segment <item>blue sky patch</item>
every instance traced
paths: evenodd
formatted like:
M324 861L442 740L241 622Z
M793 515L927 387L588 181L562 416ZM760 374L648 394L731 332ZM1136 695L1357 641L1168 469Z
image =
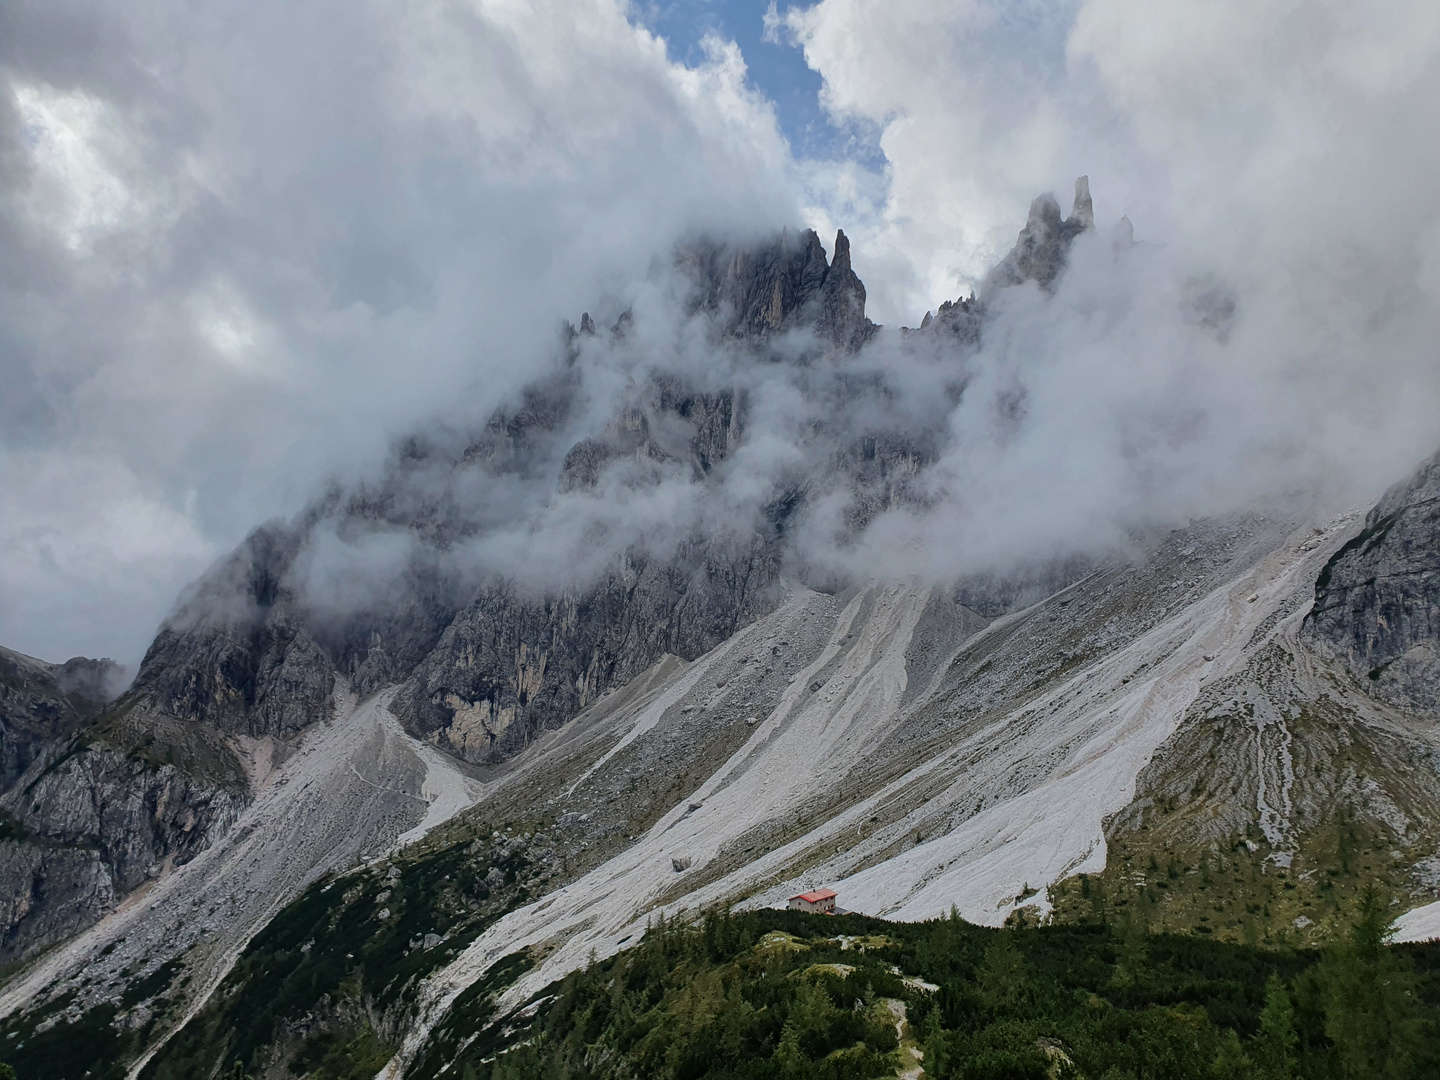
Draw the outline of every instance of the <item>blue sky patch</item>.
M769 0L658 0L648 3L636 2L635 19L665 40L671 60L694 67L705 59L701 41L712 32L737 43L747 65L749 82L775 104L780 126L796 158L850 159L872 170L883 167L884 159L878 144L878 131L868 131L851 124L834 125L820 104L821 75L807 65L802 49L787 41L765 40L765 15L770 5ZM778 5L782 16L790 5Z

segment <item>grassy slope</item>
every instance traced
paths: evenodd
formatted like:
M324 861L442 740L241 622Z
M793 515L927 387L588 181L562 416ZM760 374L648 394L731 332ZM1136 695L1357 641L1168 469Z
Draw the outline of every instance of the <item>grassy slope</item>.
M244 1069L270 1067L329 1078L371 1076L389 1059L396 1027L404 1022L407 995L427 973L446 962L503 913L530 898L525 888L530 863L524 851L478 842L445 846L423 859L377 866L312 886L255 937L209 1003L148 1065L142 1076L163 1080L209 1076L239 1065Z
M1243 675L1216 686L1186 717L1176 734L1138 778L1135 802L1107 823L1107 865L1102 874L1063 881L1050 890L1058 920L1070 922L1112 921L1149 929L1193 932L1250 944L1320 945L1343 933L1348 912L1366 887L1376 887L1410 907L1434 899L1433 886L1413 870L1440 847L1440 830L1432 811L1440 802L1440 783L1432 746L1363 719L1352 690L1326 676L1318 684L1300 669L1306 658L1276 644L1260 652Z

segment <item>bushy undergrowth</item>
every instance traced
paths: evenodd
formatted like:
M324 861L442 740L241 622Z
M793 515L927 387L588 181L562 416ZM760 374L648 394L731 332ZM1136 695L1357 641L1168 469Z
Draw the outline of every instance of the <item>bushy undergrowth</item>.
M518 852L494 862L477 856L473 849L457 843L418 862L372 869L316 885L285 908L249 945L206 1007L166 1044L142 1073L149 1080L178 1080L234 1073L243 1077L274 1066L291 1073L335 1080L372 1077L394 1050L384 1020L404 1008L404 995L431 971L447 962L504 912L528 899L521 882L528 863Z
M1347 943L1328 953L1262 949L1178 935L1124 936L1105 926L990 930L953 918L918 924L773 911L711 915L700 926L664 925L653 928L639 946L565 977L507 1019L475 1015L466 1038L450 1038L458 1052L426 1058L414 1074L429 1080L441 1073L465 1080L803 1080L869 1080L922 1064L928 1080L1188 1080L1440 1076L1440 947L1385 947L1382 907L1374 902L1361 911ZM896 1036L901 1005L908 1019Z

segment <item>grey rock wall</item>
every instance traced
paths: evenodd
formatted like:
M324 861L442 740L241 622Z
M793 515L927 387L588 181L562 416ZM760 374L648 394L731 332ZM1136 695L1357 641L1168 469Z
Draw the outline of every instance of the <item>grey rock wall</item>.
M288 577L301 543L300 530L271 525L253 531L238 550L199 580L161 629L142 662L126 703L167 716L207 723L224 732L253 735L292 735L327 714L334 683L334 667L297 613Z
M1411 477L1391 488L1367 515L1363 529L1334 555L1316 581L1315 602L1304 624L1304 640L1320 653L1342 661L1372 694L1391 703L1440 716L1440 457L1439 453L1423 464Z
M57 666L0 649L0 917L0 964L21 959L96 922L122 898L171 863L192 857L235 820L247 799L244 771L219 734L202 721L179 726L146 718L130 699L112 706L105 701L118 686L114 663L77 658Z
M1025 227L1018 236L1016 246L991 270L981 288L982 301L992 296L996 290L1033 281L1046 291L1052 291L1067 262L1070 245L1077 236L1093 227L1093 207L1086 176L1076 180L1075 196L1070 215L1062 220L1060 207L1053 194L1044 194L1033 201Z
M981 285L979 299L974 295L944 302L934 314L927 312L918 329L906 329L904 334L938 337L970 345L979 344L985 319L985 305L1001 290L1034 281L1045 293L1053 292L1068 262L1070 247L1077 237L1094 228L1094 212L1087 176L1076 179L1074 199L1069 217L1063 217L1055 195L1047 193L1036 198L1031 205L1026 224L1018 235L1016 245L987 275ZM1123 234L1125 248L1130 245L1133 231L1127 218L1122 218L1117 237Z
M813 327L821 339L846 350L860 347L878 328L865 317L865 288L851 268L849 242L842 231L837 233L833 260L828 262L815 230L806 229L796 234L786 232L773 242L740 248L704 243L695 244L680 253L679 266L696 283L692 310L713 314L722 334L755 341L798 327Z
M0 799L5 835L0 841L0 963L18 960L93 924L110 911L120 899L173 864L189 861L234 822L248 800L245 790L192 775L173 764L156 764L116 748L100 744L66 746L53 763L37 766Z
M45 749L77 730L104 703L107 676L116 670L114 663L75 658L64 665L53 665L0 647L0 792L6 791Z
M758 535L748 544L711 543L699 538L683 547L673 559L655 560L637 554L599 584L577 592L530 597L505 581L482 591L446 629L433 653L423 661L391 706L413 732L472 762L503 758L517 752L540 731L564 723L608 689L625 684L667 653L689 658L697 657L779 603L777 545Z
M749 404L743 388L697 384L695 376L654 364L637 368L603 428L575 428L586 407L580 358L586 349L624 342L632 326L626 313L605 331L588 314L562 334L560 365L467 438L431 431L401 443L385 477L345 494L331 494L295 522L265 525L194 587L151 645L127 702L149 715L203 722L219 732L288 738L326 714L337 677L361 693L401 683L392 708L411 731L469 760L502 759L668 654L695 658L776 604L790 533L809 505L839 495L846 501L841 530L858 531L887 509L924 500L913 481L938 452L941 431L887 420L885 376L847 374L825 360L863 348L878 329L865 315L865 287L852 268L848 238L838 232L830 260L815 232L806 230L745 247L697 241L678 252L677 265L690 284L689 313L707 319L717 347L746 350L759 362L796 364L797 380L816 408L813 459L771 495L753 521L730 522L724 537L698 532L658 555L637 544L594 582L549 591L525 589L491 575L467 580L447 553L501 523L512 510L462 505L453 495L473 469L518 489L582 494L618 481L633 488L677 478L703 484L725 466L745 439ZM306 549L321 524L343 536L391 531L417 540L411 562L379 596L335 616L307 608L304 582ZM1029 279L1053 286L1074 237L1091 225L1088 191L1082 177L1072 215L1063 221L1052 197L1038 199L1014 251L992 276L995 288ZM941 310L952 334L977 338L984 305L966 300ZM840 588L819 569L810 584Z

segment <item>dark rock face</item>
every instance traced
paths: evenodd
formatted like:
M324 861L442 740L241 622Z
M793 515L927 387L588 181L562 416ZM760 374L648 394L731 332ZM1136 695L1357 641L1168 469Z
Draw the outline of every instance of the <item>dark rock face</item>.
M207 723L226 733L290 735L327 715L335 678L332 664L295 614L295 596L285 580L300 546L297 532L269 525L253 532L235 553L197 582L148 650L127 700L131 705L174 717Z
M816 323L817 332L840 347L851 350L857 349L869 339L877 328L864 315L866 295L863 284L851 268L849 241L842 231L837 231L834 258L820 288L819 299L819 312Z
M1087 176L1076 179L1075 194L1070 215L1063 219L1058 201L1049 193L1037 197L1031 205L1026 225L1019 233L1015 247L991 270L982 284L979 300L973 295L942 303L935 315L927 312L918 330L906 330L907 336L918 334L943 335L969 345L978 344L985 317L985 302L993 299L999 290L1034 281L1045 292L1052 293L1068 261L1070 247L1076 237L1094 228L1094 216ZM1129 247L1134 235L1127 217L1123 218L1116 234L1116 247Z
M113 880L95 848L66 848L0 839L0 959L10 963L82 931L95 923L118 902Z
M1076 180L1075 198L1070 216L1062 220L1059 204L1051 193L1040 196L1032 204L1026 226L1020 231L1015 248L988 274L981 291L983 299L993 294L996 289L1034 281L1045 291L1051 291L1066 263L1070 245L1077 236L1093 227L1093 208L1086 176Z
M667 652L691 659L706 652L777 603L778 554L774 545L759 537L740 550L698 538L666 561L630 556L623 568L587 590L541 597L525 596L507 582L485 589L446 629L433 653L420 665L393 705L416 733L471 761L507 757L522 748L537 732L560 725L608 689L629 682Z
M194 587L153 643L126 702L144 715L202 722L223 733L289 738L327 713L337 677L361 694L400 683L392 708L412 732L472 761L503 758L669 653L693 659L775 605L790 531L808 506L825 499L844 501L839 528L853 534L889 508L924 500L913 481L938 452L942 432L888 418L883 374L849 374L831 362L861 349L879 329L865 317L865 288L851 266L849 240L838 232L830 261L813 230L742 248L699 241L678 253L677 265L689 285L688 314L704 321L715 348L750 357L743 364L789 364L798 390L816 409L808 461L763 499L753 521L729 522L723 536L701 526L657 553L635 544L587 583L549 590L525 589L499 575L458 570L453 550L528 512L507 503L456 499L467 484L489 492L547 492L564 498L605 498L608 490L644 490L665 482L704 484L723 474L747 436L751 404L744 381L728 386L657 363L631 368L605 423L596 428L580 356L623 346L635 328L627 313L604 331L588 313L562 336L560 365L468 436L430 433L402 443L384 479L318 503L295 523L266 525ZM321 527L342 537L399 536L411 543L409 560L379 596L328 616L307 602L305 560ZM1056 280L1071 241L1091 220L1082 180L1070 218L1061 222L1053 198L1042 198L996 282ZM944 306L936 326L977 341L984 307L972 299Z
M1333 556L1317 580L1315 604L1304 622L1304 638L1320 653L1341 660L1373 695L1392 703L1434 714L1440 713L1440 456L1428 460L1411 478L1391 488L1368 514L1363 529Z
M0 647L0 792L7 791L44 750L77 730L100 709L119 670L113 662L75 658L62 665L51 665Z
M0 863L0 964L16 960L89 926L111 910L119 899L157 873L167 861L184 861L205 847L214 832L228 827L246 803L245 780L235 756L206 725L171 728L128 715L126 705L105 707L119 671L113 663L79 658L55 666L0 649Z
M243 787L224 786L202 775L192 775L173 764L157 764L101 742L90 745L68 745L50 764L36 767L0 799L6 835L0 842L0 963L17 959L95 923L124 895L161 873L166 864L188 861L236 819L247 801Z
M757 341L799 326L812 326L821 338L847 350L860 347L878 328L864 316L865 289L851 268L849 243L842 230L836 236L834 260L828 264L817 233L808 229L794 236L787 232L771 244L738 250L708 245L695 245L681 254L680 266L697 284L693 300L694 310L714 314L723 334Z

